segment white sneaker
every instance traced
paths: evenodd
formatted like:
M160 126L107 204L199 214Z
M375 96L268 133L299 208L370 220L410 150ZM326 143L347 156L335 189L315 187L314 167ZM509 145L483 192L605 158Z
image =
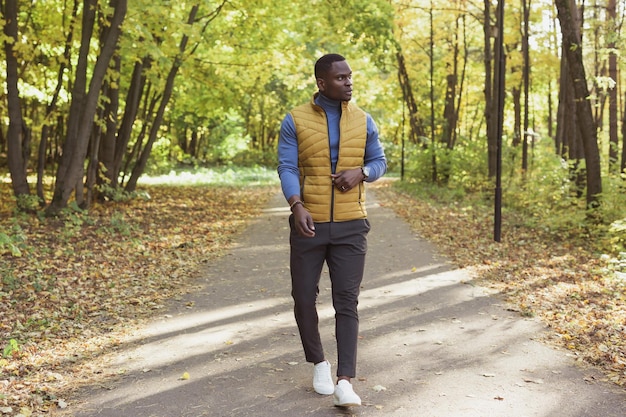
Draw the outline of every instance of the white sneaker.
M346 380L339 380L339 381L335 388L334 393L334 405L340 407L361 406L361 400L359 396L355 393L350 382Z
M328 361L324 361L314 365L313 389L319 394L324 395L330 395L334 393L335 388L331 374L331 366Z

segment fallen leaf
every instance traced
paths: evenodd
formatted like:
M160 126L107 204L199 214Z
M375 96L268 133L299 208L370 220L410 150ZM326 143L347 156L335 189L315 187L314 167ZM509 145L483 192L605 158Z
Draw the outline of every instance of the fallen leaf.
M524 379L524 382L531 383L539 384L543 384L544 383L543 380L539 379Z
M178 379L181 380L189 380L190 378L190 376L188 372L184 372L180 378Z

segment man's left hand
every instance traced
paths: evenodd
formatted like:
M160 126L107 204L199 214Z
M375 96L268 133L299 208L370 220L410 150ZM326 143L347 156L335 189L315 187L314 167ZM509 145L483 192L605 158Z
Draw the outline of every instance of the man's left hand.
M331 174L332 179L335 186L338 190L342 192L346 192L350 190L359 184L364 180L364 176L361 168L357 168L353 169L347 170L334 174Z

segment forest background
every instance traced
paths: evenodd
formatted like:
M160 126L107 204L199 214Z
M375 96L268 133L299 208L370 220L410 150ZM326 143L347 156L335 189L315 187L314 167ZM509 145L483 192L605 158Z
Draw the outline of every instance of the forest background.
M192 239L212 239L205 252L219 251L253 209L242 209L243 202L261 201L276 184L276 151L280 122L290 107L309 100L316 88L311 66L322 53L337 52L347 57L354 72L355 101L376 119L389 162L390 176L398 178L391 190L400 213L421 221L413 226L444 247L460 266L472 265L515 298L522 314L539 314L551 324L563 343L606 371L612 381L623 386L626 376L624 281L626 277L626 223L624 187L626 119L622 52L626 46L622 29L626 2L614 0L570 1L524 0L506 3L503 14L495 1L383 0L321 1L232 0L185 2L133 0L33 1L2 0L4 22L2 62L5 88L0 103L0 165L1 185L0 256L3 355L0 399L8 408L44 408L59 401L50 386L63 384L59 372L51 373L46 343L88 338L83 329L110 307L120 319L145 306L148 311L177 286L157 278L163 274L163 247L187 248ZM162 222L170 226L170 242L151 240L149 218L194 201L205 203L204 232L185 237L175 213ZM150 275L150 283L139 289L136 275L123 284L119 278L128 239L148 257L137 276ZM495 190L501 190L507 224L500 247L490 240ZM561 291L561 302L537 302L539 295L527 293L530 286ZM548 252L548 259L529 273L525 262ZM182 185L175 189L152 185L163 177ZM107 298L129 300L122 310L101 301ZM101 260L106 267L96 277L88 270ZM523 260L506 264L509 248ZM211 188L189 186L199 178ZM111 287L125 289L111 298ZM565 299L572 310L560 311Z

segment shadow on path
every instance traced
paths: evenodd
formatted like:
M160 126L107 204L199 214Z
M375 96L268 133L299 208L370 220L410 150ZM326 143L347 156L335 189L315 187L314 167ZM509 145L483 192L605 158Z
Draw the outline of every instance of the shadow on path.
M372 225L366 270L360 302L361 332L358 375L353 385L364 401L363 407L344 409L332 407L332 398L316 395L311 388L312 365L305 363L293 316L290 292L287 209L281 195L276 197L265 211L239 238L237 246L225 256L207 265L206 274L194 293L172 303L167 313L139 332L110 358L107 372L119 373L121 377L102 386L85 388L80 394L80 403L71 405L64 415L82 416L159 417L207 416L294 417L304 416L493 417L624 417L626 394L612 385L586 382L601 379L595 371L582 369L564 352L556 351L534 340L544 329L537 321L524 319L508 311L498 296L472 284L466 272L455 268L437 255L430 245L410 232L408 225L388 209L373 203L367 208ZM320 324L329 360L336 358L333 333L334 325L327 272L323 274L320 297ZM180 379L185 372L190 379Z

